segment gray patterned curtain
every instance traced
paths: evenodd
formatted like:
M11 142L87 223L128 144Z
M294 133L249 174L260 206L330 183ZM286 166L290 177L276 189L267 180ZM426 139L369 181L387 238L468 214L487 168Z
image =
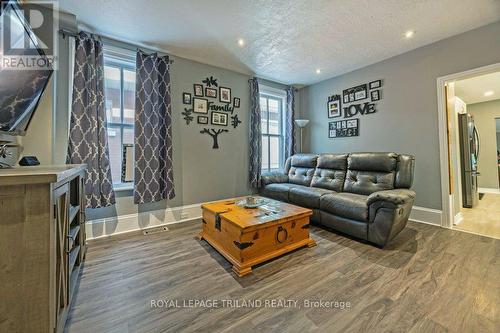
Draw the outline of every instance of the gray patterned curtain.
M251 188L256 188L260 187L261 179L262 151L261 122L260 100L259 91L259 84L257 79L255 77L249 80L250 88L250 122L249 145L250 164L249 167L249 178Z
M138 204L159 201L165 199L171 199L175 196L173 175L172 156L172 134L170 68L168 56L159 57L157 53L146 54L138 49L136 60L136 102L135 125L135 168L134 191L134 202Z
M296 149L295 136L295 112L294 101L295 91L294 87L291 86L286 89L287 103L285 117L285 161L289 157L295 154Z
M86 206L90 208L106 207L115 203L115 196L112 185L109 157L104 99L104 75L102 42L82 32L75 39L75 58L72 106L67 161L68 164L87 164L86 178L85 182Z

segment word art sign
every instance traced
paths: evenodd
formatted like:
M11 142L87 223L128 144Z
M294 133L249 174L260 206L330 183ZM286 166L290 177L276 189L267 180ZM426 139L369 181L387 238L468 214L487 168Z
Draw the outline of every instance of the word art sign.
M344 118L350 118L356 115L364 115L374 113L376 112L375 105L375 103L371 103L368 102L361 104L352 104L346 107L344 107Z

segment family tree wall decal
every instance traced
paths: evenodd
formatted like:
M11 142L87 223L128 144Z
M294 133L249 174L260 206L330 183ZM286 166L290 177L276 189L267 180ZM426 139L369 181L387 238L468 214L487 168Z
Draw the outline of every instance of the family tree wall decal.
M228 130L226 129L217 129L219 130L211 129L203 128L203 130L199 132L203 134L205 133L211 136L213 140L213 144L212 148L214 149L218 149L219 148L218 139L219 134L226 132L228 132Z
M200 133L209 135L212 139L212 149L219 149L218 137L222 133L230 132L228 129L223 129L207 128L206 125L221 126L228 127L229 123L229 118L231 118L231 125L235 130L242 122L235 113L236 109L240 107L240 98L236 97L232 98L231 93L231 88L220 86L217 78L211 76L201 80L201 84L197 83L193 84L193 94L186 92L183 93L183 103L190 106L185 108L181 113L188 126L196 118L196 124L204 125Z

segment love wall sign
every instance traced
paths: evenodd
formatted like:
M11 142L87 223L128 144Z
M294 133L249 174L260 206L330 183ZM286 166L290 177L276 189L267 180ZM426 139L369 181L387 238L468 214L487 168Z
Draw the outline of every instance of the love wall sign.
M337 120L329 122L328 131L329 129L329 138L335 138L359 136L359 130L360 118L353 118L356 116L364 116L378 112L375 103L381 99L381 93L382 81L381 79L342 90L342 96L335 94L329 97L327 102L328 118L338 118L347 120Z

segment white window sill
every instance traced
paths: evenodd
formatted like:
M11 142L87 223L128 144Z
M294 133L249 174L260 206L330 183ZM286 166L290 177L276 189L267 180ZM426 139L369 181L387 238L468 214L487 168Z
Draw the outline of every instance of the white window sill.
M134 189L134 187L133 183L124 183L120 184L115 184L114 183L113 188L115 192L125 191L129 191Z

